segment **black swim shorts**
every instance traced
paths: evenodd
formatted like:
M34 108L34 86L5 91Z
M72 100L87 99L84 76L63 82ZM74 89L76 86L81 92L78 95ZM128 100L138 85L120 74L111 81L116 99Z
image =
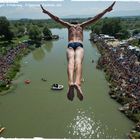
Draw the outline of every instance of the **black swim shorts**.
M71 42L68 44L68 48L70 48L70 47L74 49L75 51L77 47L82 47L83 49L83 44L79 42Z

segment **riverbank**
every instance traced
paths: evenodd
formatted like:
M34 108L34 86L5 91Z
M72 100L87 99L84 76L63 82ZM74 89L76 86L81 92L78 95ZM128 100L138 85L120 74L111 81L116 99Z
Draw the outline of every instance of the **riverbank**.
M4 95L10 92L15 86L12 82L16 75L20 70L20 61L24 56L28 54L36 48L40 47L42 42L37 42L31 41L27 39L28 40L22 40L22 42L18 45L14 44L14 47L7 47L7 53L2 55L1 53L0 56L0 95ZM59 36L57 35L52 35L50 39L46 39L49 40L54 40L59 39Z
M102 70L105 72L105 76L109 84L110 89L109 93L110 97L114 99L122 105L122 106L119 110L124 113L127 117L135 122L136 122L136 127L132 130L128 136L130 138L140 138L140 122L139 124L140 118L140 102L139 98L140 94L140 75L139 77L140 69L140 62L138 61L138 57L133 53L134 52L127 47L129 46L122 46L118 45L114 46L110 45L107 45L103 39L100 39L96 44L101 56L98 61L97 68Z
M24 56L28 54L33 48L31 49L28 44L22 43L17 46L18 47L11 48L8 50L6 55L1 55L0 58L0 95L4 95L8 92L9 92L15 87L12 82L13 79L20 70L20 61L23 57Z

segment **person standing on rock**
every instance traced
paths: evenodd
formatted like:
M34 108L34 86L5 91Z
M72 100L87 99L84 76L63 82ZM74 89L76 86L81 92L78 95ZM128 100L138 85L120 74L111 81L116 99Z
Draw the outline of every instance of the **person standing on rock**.
M63 20L49 12L49 11L44 9L42 5L40 5L44 13L50 16L52 19L66 27L68 30L68 39L67 56L68 65L67 67L68 79L68 83L69 87L67 95L68 99L72 101L74 97L74 88L76 89L77 93L77 97L81 100L83 100L83 93L81 88L82 70L82 64L84 56L83 41L83 31L85 27L91 24L96 22L98 20L105 14L108 12L112 11L113 5L114 7L115 2L114 1L111 5L102 12L98 14L94 17L82 23L73 22L71 23L63 21ZM75 73L75 80L74 77L74 71Z

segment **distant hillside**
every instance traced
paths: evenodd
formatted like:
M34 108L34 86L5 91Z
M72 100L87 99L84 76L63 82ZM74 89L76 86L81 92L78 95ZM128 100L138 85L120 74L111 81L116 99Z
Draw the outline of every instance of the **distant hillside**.
M80 16L76 15L71 15L69 16L62 17L62 19L66 20L70 20L68 21L75 19L75 20L80 19L78 20L83 19L85 19L83 20L88 19L95 16L91 15L93 16L89 15L78 15ZM140 15L138 16L134 16L136 15L132 16L121 16L109 17L106 18L123 18L125 19L128 18L135 18L140 19ZM8 19L11 20L18 20L23 21L36 20L52 20L50 19L30 19L26 18L23 18L19 19ZM105 18L105 17L104 16L104 18Z
M83 18L94 17L96 15L71 15L62 17L63 18ZM106 17L111 18L115 17L128 18L133 18L140 17L140 15L132 15L134 16L130 15L132 16L103 16Z

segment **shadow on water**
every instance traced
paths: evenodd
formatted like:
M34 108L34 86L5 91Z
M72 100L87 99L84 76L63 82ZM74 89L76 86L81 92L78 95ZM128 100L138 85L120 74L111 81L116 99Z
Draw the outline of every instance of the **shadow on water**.
M51 41L44 41L42 45L42 46L39 47L35 49L32 53L34 59L38 61L40 61L44 59L45 55L46 55L45 50L49 53L50 53L53 47L53 42Z
M32 52L32 54L34 59L38 61L40 61L44 59L45 55L44 49L41 47L37 48Z
M47 52L50 53L53 47L53 42L51 41L47 41L45 42L44 40L42 47L44 47Z

